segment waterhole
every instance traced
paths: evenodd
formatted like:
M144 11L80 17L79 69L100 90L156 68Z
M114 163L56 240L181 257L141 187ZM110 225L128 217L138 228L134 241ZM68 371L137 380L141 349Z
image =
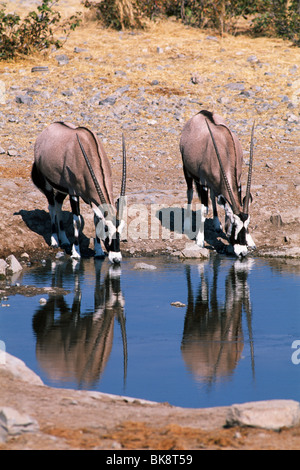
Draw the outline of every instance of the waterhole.
M106 260L84 259L77 263L66 257L55 261L47 260L23 272L12 281L25 289L51 287L36 295L2 295L0 314L0 339L9 353L20 358L41 377L45 384L56 387L92 390L162 402L185 407L199 407L222 406L249 401L272 399L300 399L300 262L290 260L271 260L251 258L241 261L216 255L205 261L174 261L164 258L124 259L120 268L113 269Z

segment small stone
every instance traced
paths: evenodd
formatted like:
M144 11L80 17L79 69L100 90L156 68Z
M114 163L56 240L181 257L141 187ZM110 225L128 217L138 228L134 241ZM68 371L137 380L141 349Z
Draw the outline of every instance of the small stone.
M17 152L15 149L10 149L7 151L7 155L12 156L17 156L18 153Z
M174 306L178 308L183 307L184 307L187 305L179 301L174 301L176 302L172 302L171 305L172 306Z
M299 117L298 117L294 114L290 113L288 114L287 115L287 121L291 123L298 123L299 121Z
M73 91L71 90L64 90L66 91L62 91L61 94L64 96L73 96Z
M47 303L47 299L43 298L40 298L39 302L41 306L42 305L46 305Z
M58 65L67 65L69 63L69 59L67 55L63 54L59 55L58 55L55 57L58 63Z
M31 71L32 73L41 72L48 72L49 70L48 66L36 66L32 67Z
M243 83L230 83L226 85L226 89L227 88L230 90L237 90L241 91L245 90L245 87Z
M127 76L126 72L121 70L118 70L114 72L114 75L122 77L126 77Z
M196 243L187 243L185 248L182 252L182 254L185 258L194 259L199 259L203 258L205 259L209 258L210 253L208 249L199 247Z
M257 63L258 61L257 57L255 55L251 55L247 58L247 62L253 63Z
M87 49L82 48L75 46L74 48L74 52L77 53L87 52Z
M15 101L20 104L25 104L29 105L29 104L33 103L33 100L31 96L27 95L17 95Z
M115 96L107 96L109 97L105 98L104 99L99 101L99 105L105 105L103 106L110 105L114 105L117 99Z
M21 264L19 262L15 257L14 255L11 255L6 258L6 261L8 265L7 269L8 273L13 274L22 270L23 269Z
M208 36L205 38L206 40L217 41L218 43L219 39L215 36Z
M38 423L27 415L19 413L18 411L10 407L2 407L0 410L0 425L10 436L14 436L19 435L23 433L30 432L36 432L39 428Z

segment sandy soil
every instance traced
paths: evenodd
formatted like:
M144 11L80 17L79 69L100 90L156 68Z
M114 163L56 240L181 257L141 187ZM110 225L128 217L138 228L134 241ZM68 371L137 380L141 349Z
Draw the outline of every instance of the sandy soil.
M254 199L251 211L251 233L257 245L257 256L300 257L299 202L300 180L299 143L299 112L300 86L299 51L287 42L276 39L225 36L221 38L188 28L172 21L154 23L148 30L131 33L104 30L96 23L85 19L82 27L74 32L62 50L11 62L0 62L1 81L5 86L4 100L0 106L0 257L28 252L31 262L57 253L49 247L50 229L46 200L32 184L30 178L34 141L45 126L56 120L70 121L93 128L99 133L111 161L116 197L120 188L121 168L121 133L126 134L128 165L127 193L129 206L142 204L144 213L142 220L148 223L146 232L140 231L136 240L129 235L122 243L122 253L126 256L165 254L177 256L188 240L170 232L156 240L151 239L151 208L155 203L180 208L186 203L186 190L178 144L184 122L201 109L215 110L224 117L240 139L245 151L244 182L247 176L251 122L256 121L255 157L252 192ZM149 405L108 398L98 399L87 393L27 385L10 376L1 374L1 405L12 406L37 418L41 432L10 439L2 448L70 448L181 449L224 448L261 449L300 448L300 429L284 430L280 433L251 429L223 429L226 410L183 410L164 405ZM93 217L89 208L82 203L82 212L85 220L83 248L88 253L92 249ZM66 54L69 62L60 66L56 56ZM32 72L32 66L48 66L48 72ZM208 247L213 239L208 223L206 237ZM107 104L106 97L113 97L113 104ZM71 1L73 9L80 2ZM64 210L70 211L67 201ZM20 97L28 97L20 103Z

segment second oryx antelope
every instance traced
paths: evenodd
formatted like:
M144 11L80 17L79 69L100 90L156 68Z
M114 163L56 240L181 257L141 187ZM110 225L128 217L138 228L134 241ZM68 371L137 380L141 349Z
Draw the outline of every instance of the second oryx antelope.
M94 219L96 235L95 242L95 257L105 256L101 244L101 239L108 253L109 260L113 263L120 263L122 257L120 250L120 236L124 224L122 217L125 201L126 171L126 157L125 142L123 136L123 171L120 197L115 207L113 196L113 189L110 164L102 144L95 133L84 127L77 127L71 123L55 122L47 127L37 138L34 149L34 161L31 174L33 182L45 195L48 201L51 221L51 243L52 247L71 245L65 233L62 217L62 205L65 198L69 194L73 216L74 240L72 247L72 258L80 259L79 236L81 221L79 202L79 198L91 206L94 212Z
M242 202L241 180L243 156L241 144L235 135L227 126L224 120L217 114L203 110L188 121L183 129L180 141L180 149L182 156L184 173L187 185L188 211L189 215L193 196L193 180L201 202L201 214L200 227L196 239L198 246L204 246L204 224L208 209L208 188L213 208L214 226L217 231L221 231L221 225L218 218L216 203L216 197L219 204L225 208L225 231L237 256L246 256L249 248L254 249L255 245L248 231L248 227L250 220L249 205L252 198L250 193L253 157L253 146L254 124L252 128L248 179L245 197Z

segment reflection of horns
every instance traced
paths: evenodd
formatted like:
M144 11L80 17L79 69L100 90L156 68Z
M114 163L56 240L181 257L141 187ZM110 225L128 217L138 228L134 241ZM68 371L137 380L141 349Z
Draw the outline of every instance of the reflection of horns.
M126 333L125 318L123 313L123 311L121 315L119 315L119 321L121 329L123 346L124 368L124 387L125 387L127 375L128 352L127 349L127 338Z
M239 214L239 210L236 203L228 180L225 172L221 158L215 141L214 137L207 120L205 118L209 132L211 136L212 140L215 150L219 163L224 181L231 201L232 207L234 214Z
M83 146L79 138L78 134L76 134L80 147L86 162L87 166L89 170L95 186L97 192L100 200L101 204L104 205L107 203L104 196L92 167L90 162L85 151Z
M252 128L251 136L250 151L249 167L247 185L245 198L244 202L243 211L244 213L248 214L249 208L250 193L251 183L252 172L253 156L253 149L254 131L255 123L254 121Z

